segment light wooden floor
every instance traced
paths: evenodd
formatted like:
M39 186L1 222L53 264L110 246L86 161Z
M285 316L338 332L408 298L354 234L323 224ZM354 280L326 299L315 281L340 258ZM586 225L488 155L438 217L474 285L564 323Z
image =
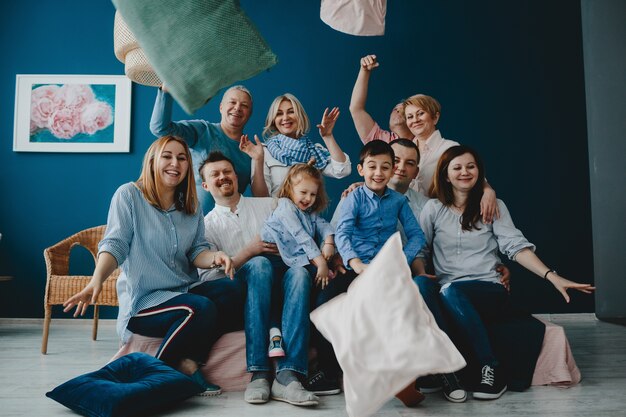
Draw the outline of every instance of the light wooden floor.
M406 408L396 399L391 400L375 415L380 417L437 416L607 416L626 416L626 327L598 321L590 314L541 316L565 327L575 358L583 376L582 384L566 389L551 387L533 387L522 393L508 392L498 401L480 402L471 399L461 405L445 401L438 393L429 395L421 405L413 409ZM0 319L0 416L73 416L72 412L43 395L53 387L75 376L97 369L105 364L118 348L113 321L101 321L99 341L91 342L90 320L53 320L49 339L48 356L40 355L41 333L41 322L36 320ZM216 398L192 398L164 416L291 416L346 416L343 395L323 397L320 405L313 409L303 409L284 403L274 401L264 405L250 405L244 402L242 393L226 393Z

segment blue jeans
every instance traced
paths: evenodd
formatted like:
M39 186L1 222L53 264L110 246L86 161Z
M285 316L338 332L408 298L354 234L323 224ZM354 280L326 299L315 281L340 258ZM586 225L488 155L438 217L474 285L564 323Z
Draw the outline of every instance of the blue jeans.
M286 355L278 360L277 370L291 370L306 375L308 362L309 314L311 283L315 275L315 268L311 266L287 268L277 256L258 256L249 260L236 274L236 279L247 283L247 297L245 305L245 321L247 368L248 372L259 371L267 371L271 369L268 355L269 331L271 321L271 310L282 303L282 322L283 346Z
M155 356L171 366L177 367L181 359L189 358L201 364L205 361L211 345L224 333L240 327L241 315L243 300L245 295L244 288L240 283L226 278L203 283L191 289L187 293L178 295L165 302L158 305L141 311L130 319L128 326L128 330L134 333L146 336L164 338Z
M423 276L417 276L412 279L417 285L421 295L432 314L439 328L447 334L450 334L449 329L448 319L445 315L444 307L439 293L441 287L437 281Z
M454 325L456 330L472 350L481 365L497 366L498 362L491 345L485 323L496 319L507 311L509 300L508 294L504 286L498 283L485 281L457 281L440 287L438 283L423 277L415 277L414 280L417 284L421 294L436 320L440 328L449 334L449 327L445 318L449 318Z

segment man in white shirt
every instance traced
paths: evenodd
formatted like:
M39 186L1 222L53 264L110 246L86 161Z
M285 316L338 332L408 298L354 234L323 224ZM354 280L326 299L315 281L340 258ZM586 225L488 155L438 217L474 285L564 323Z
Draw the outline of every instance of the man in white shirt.
M243 280L248 287L244 315L245 321L247 369L253 375L244 395L246 402L257 404L268 402L270 397L296 405L305 406L318 405L318 399L314 394L304 389L299 379L306 376L308 368L309 303L311 284L308 272L303 268L287 268L281 261L275 244L261 242L259 235L265 221L276 205L273 198L251 198L242 196L238 191L238 180L232 162L220 152L212 152L199 168L203 189L210 192L216 203L214 208L205 217L205 235L210 245L223 251L231 257L236 270L235 279ZM268 354L271 303L278 303L282 300L282 329L285 342L284 357L278 358L276 377L270 388L271 366ZM224 276L223 270L200 270L202 280L213 280ZM275 296L281 291L285 298Z

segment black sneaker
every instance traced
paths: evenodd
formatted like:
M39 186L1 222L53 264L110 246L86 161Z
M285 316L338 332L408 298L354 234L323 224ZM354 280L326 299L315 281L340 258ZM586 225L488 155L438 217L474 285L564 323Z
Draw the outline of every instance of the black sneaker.
M491 400L500 398L507 389L507 385L502 380L502 376L496 379L496 369L488 365L484 365L481 371L481 381L479 387L474 391L473 395L474 399Z
M444 397L449 401L456 403L461 403L467 401L467 393L460 383L457 377L454 373L440 375Z
M420 391L425 394L439 392L442 388L442 384L441 379L434 375L426 375L417 379L415 387Z
M317 395L332 395L339 394L341 391L337 380L327 378L323 371L318 371L308 379L304 385L307 390Z

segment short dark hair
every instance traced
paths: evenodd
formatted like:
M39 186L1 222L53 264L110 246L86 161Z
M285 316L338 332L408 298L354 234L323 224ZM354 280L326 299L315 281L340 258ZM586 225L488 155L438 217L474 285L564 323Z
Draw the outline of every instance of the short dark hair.
M216 151L212 151L202 163L199 168L199 174L203 181L206 181L203 174L203 170L207 163L212 163L222 161L226 161L230 163L236 173L232 160L225 156L222 152Z
M416 161L419 165L420 159L420 154L418 146L412 141L408 139L404 138L399 138L394 140L389 143L390 146L397 144L407 148L413 149L417 152L417 157Z
M391 159L392 164L396 163L395 162L395 154L393 150L389 144L381 140L373 140L364 145L361 150L359 156L359 164L363 165L366 157L370 156L385 155L389 155Z

